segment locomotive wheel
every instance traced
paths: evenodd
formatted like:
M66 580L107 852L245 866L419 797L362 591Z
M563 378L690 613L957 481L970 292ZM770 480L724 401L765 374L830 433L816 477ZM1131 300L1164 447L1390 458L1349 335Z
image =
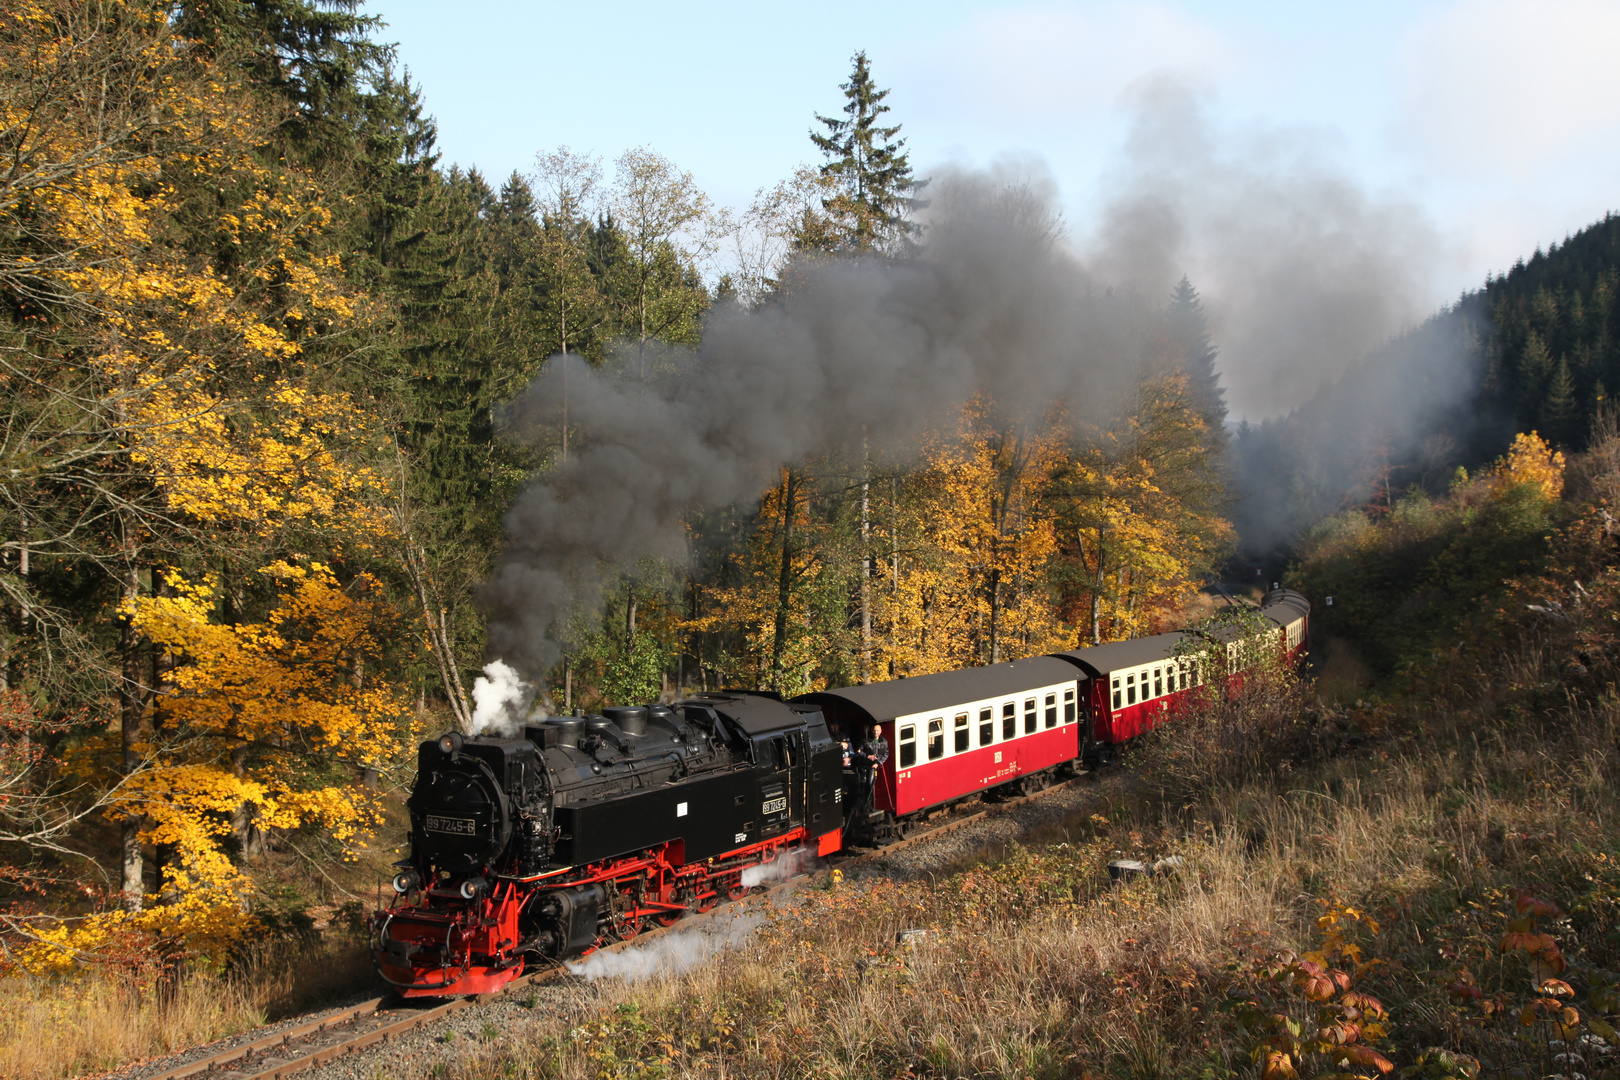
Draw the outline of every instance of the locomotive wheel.
M668 927L673 926L689 913L685 911L679 912L662 912L657 917L662 926Z
M631 941L640 933L642 922L640 915L631 915L615 923L615 933L620 941Z
M712 892L698 897L692 906L695 911L700 914L709 912L716 906L719 900L718 893Z
M748 894L750 888L741 884L740 879L727 885L727 898L732 901L736 901L741 899Z

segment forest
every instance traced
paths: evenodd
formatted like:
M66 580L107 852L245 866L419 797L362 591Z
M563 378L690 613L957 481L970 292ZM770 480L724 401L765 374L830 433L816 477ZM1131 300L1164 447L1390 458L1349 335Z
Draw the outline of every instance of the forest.
M379 18L349 0L29 0L0 12L0 100L6 149L0 192L0 970L31 985L99 971L143 985L241 968L245 948L326 924L388 855L421 737L473 725L478 684L491 660L489 582L511 548L507 514L523 492L568 474L598 435L567 411L531 424L522 405L574 363L613 385L651 385L727 318L790 310L834 266L896 273L945 243L928 214L949 192L916 174L865 53L807 123L806 165L741 208L718 206L678 164L652 147L536 147L533 168L498 180L440 159L428 93L397 66ZM1585 451L1620 374L1620 219L1610 217L1487 282L1284 418L1231 430L1199 291L1187 278L1164 296L1111 298L1135 328L1109 360L1126 380L1104 415L1016 414L978 392L904 455L852 443L769 463L748 497L683 514L684 553L601 564L599 603L579 603L556 627L553 661L523 670L541 706L559 712L735 685L789 694L1006 660L1175 628L1208 608L1207 580L1304 557L1301 579L1335 588L1333 553L1367 540L1353 521L1418 521L1418 499L1491 502L1492 460ZM1534 567L1514 517L1514 567ZM1423 518L1441 548L1451 519ZM1354 606L1335 613L1353 639Z

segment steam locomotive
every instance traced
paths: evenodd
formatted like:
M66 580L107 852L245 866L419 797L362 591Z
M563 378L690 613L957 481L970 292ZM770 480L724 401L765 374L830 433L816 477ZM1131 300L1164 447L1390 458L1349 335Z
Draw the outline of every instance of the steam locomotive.
M419 746L417 782L408 801L411 852L394 879L395 901L372 918L378 974L406 997L490 993L519 975L533 958L560 960L741 897L758 881L787 872L801 860L892 840L920 815L966 798L1031 791L1217 692L1233 692L1261 647L1297 663L1307 645L1309 603L1296 592L1273 589L1259 606L1267 627L1259 636L1188 649L1184 633L1164 634L1054 655L811 694L790 701L756 690L706 693L668 705L605 708L599 716L550 718L528 725L518 737L464 737L454 731ZM852 767L834 732L857 741L875 726L893 752L877 769Z

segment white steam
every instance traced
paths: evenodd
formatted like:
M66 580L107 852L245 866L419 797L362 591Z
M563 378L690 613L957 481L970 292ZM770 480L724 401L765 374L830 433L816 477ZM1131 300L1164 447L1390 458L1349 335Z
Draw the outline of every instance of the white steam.
M520 678L518 671L497 659L484 667L484 675L476 678L472 690L474 709L469 734L475 736L487 733L515 738L521 730L526 705L534 698L534 688Z
M762 914L747 912L734 912L717 916L701 926L660 936L634 948L596 952L579 962L565 965L571 973L592 981L605 978L642 979L657 975L680 974L727 950L744 944L753 931L766 920Z
M752 888L762 884L785 881L801 874L813 858L807 850L796 850L785 854L773 862L745 867L740 876L741 885L745 888Z

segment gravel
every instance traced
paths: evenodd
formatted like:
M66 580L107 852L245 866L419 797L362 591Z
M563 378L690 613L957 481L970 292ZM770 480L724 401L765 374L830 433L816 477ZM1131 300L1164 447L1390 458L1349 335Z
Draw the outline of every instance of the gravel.
M113 1072L98 1074L95 1080L143 1080L183 1066L190 1063L302 1024L341 1012L376 996L372 993L352 996L322 1010L290 1017L269 1025L253 1029L206 1044L165 1056L129 1064Z
M295 1075L304 1080L409 1080L445 1075L457 1065L501 1042L520 1044L538 1042L543 1032L555 1032L557 1014L576 1015L597 997L589 985L571 978L510 991L501 997L454 1012L404 1035L352 1055L345 1055Z

